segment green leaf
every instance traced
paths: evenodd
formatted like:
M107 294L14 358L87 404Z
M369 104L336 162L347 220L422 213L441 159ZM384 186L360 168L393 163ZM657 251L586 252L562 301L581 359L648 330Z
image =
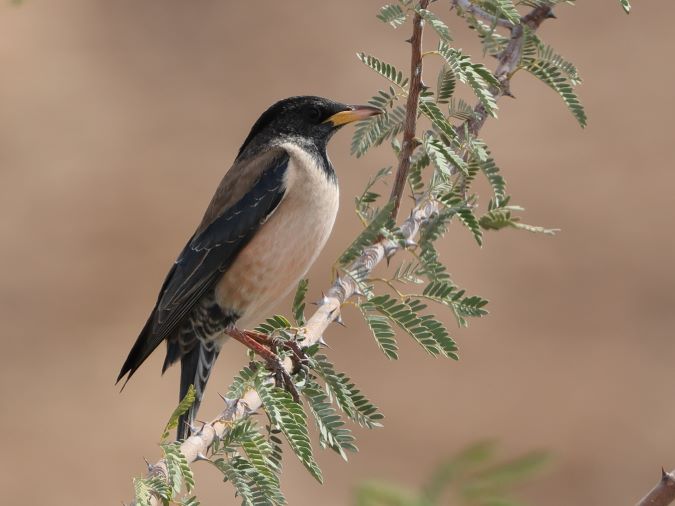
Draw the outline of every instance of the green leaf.
M373 244L383 232L383 230L391 230L395 225L391 217L391 211L393 208L393 202L388 202L375 216L368 226L362 231L347 249L340 257L338 261L340 265L344 265L348 264L357 258L362 254L363 249Z
M428 23L437 34L442 41L447 42L451 42L452 40L448 26L441 20L432 12L428 10L416 8L416 12Z
M227 397L231 399L239 399L250 389L254 388L254 380L260 372L251 366L245 366L234 379L228 391Z
M587 118L584 109L574 91L572 85L563 74L563 72L553 63L545 61L536 61L526 67L527 70L559 94L570 111L574 116L581 127L585 127L587 123Z
M437 84L437 89L436 102L440 104L448 103L448 102L454 93L456 85L456 81L454 72L444 65L438 75Z
M195 496L187 498L178 501L177 504L181 506L200 506L200 503Z
M294 297L292 309L295 321L298 326L302 327L305 323L305 317L304 313L305 305L305 298L308 288L308 279L302 279L299 283Z
M266 498L262 490L254 483L255 474L254 470L250 463L245 459L238 455L234 455L228 459L218 459L211 462L215 467L220 470L224 477L225 481L229 481L235 488L242 501L242 506L262 506L275 504Z
M457 135L454 128L443 115L435 102L425 100L420 102L420 111L442 132L450 139L455 139Z
M189 493L194 487L194 476L186 458L180 450L180 442L171 442L173 443L162 444L161 447L164 453L164 459L166 463L168 483L172 490L172 497L179 495L182 489L183 482Z
M555 52L553 48L541 41L537 35L533 32L528 30L526 33L526 41L523 48L523 52L521 60L521 66L526 67L534 64L538 61L550 64L557 68L563 73L573 86L580 84L582 80L576 66Z
M473 235L475 239L479 246L481 246L483 242L482 237L482 232L478 221L470 207L466 206L467 207L462 207L457 210L457 215L460 220L465 226Z
M495 205L499 206L502 201L506 198L506 183L503 177L501 176L500 171L493 158L489 158L483 162L479 162L480 169L484 174L490 183L495 199Z
M256 388L271 423L281 430L293 451L313 477L322 484L323 478L320 470L314 459L307 429L307 422L305 413L301 404L296 403L289 392L269 385L266 379L259 376L256 379Z
M280 471L278 464L273 458L274 449L270 443L258 430L247 431L244 437L240 441L241 447L248 457L249 461L259 474L264 476L273 485L279 486L279 481L278 474Z
M150 506L153 495L153 489L149 487L145 479L139 478L134 478L134 486L135 504L139 506Z
M288 319L281 315L275 315L271 318L269 318L263 323L254 328L257 331L269 335L271 335L278 331L286 330L292 328L292 324Z
M344 428L344 423L337 411L334 409L327 396L317 383L311 381L303 388L302 393L308 401L309 406L319 429L320 443L322 447L329 447L339 454L347 462L346 450L357 452L357 448L354 444L354 437L348 429Z
M175 409L165 427L160 439L164 442L169 436L171 431L177 427L179 418L186 413L191 408L195 401L196 392L194 386L190 385L186 394Z
M500 230L504 228L510 227L536 233L542 233L546 235L554 235L560 230L556 229L550 229L538 226L529 225L521 222L519 217L513 216L512 211L514 210L521 211L522 209L515 206L506 206L494 208L484 214L479 221L480 226L485 230Z
M434 356L440 355L455 358L456 345L447 333L442 324L429 315L419 316L418 312L426 307L417 300L401 301L393 299L390 295L386 294L371 298L368 302L372 305L372 309L376 310L395 323L423 347L429 353Z
M457 49L452 48L441 41L438 48L439 53L445 60L449 69L453 71L459 80L471 88L489 115L496 117L497 105L494 96L491 91L489 86L500 87L500 83L488 69L481 64L471 62L470 58Z
M395 337L395 333L386 317L371 313L375 308L367 300L358 304L358 306L379 347L387 358L394 360L398 359L398 348Z
M431 242L427 242L423 243L420 243L423 248L419 257L421 267L417 274L425 276L430 281L434 281L449 280L450 276L447 272L447 268L438 260L438 255ZM438 225L434 225L433 226L438 227Z
M413 157L408 175L408 179L413 192L420 192L424 187L424 183L422 177L422 170L426 168L431 162L425 151L419 149Z
M422 489L422 497L429 504L438 504L444 491L448 486L468 473L472 472L478 466L482 464L492 456L494 452L494 443L483 441L474 444L461 451L460 454L444 461L437 467L428 483Z
M356 506L423 506L412 490L400 486L376 481L369 481L359 485L356 491Z
M381 427L380 421L384 418L375 405L362 394L345 374L336 372L332 363L323 355L317 354L309 359L311 369L315 371L324 381L326 385L326 391L330 400L335 400L339 408L352 420L364 427L370 428Z
M466 102L462 99L455 100L454 98L449 101L448 112L448 116L452 118L456 118L465 121L472 119L475 115L473 107Z
M514 6L513 1L511 0L492 0L497 11L498 16L506 19L514 24L520 24L520 15Z
M374 176L371 177L366 185L363 192L360 196L355 198L356 210L357 214L361 216L363 219L372 220L373 209L369 206L378 200L380 194L371 191L374 185L379 181L390 175L392 168L390 166L379 169Z
M629 0L619 0L620 4L624 10L627 14L630 13L631 9L631 5Z
M387 4L380 8L379 12L376 17L385 23L389 23L392 27L396 28L400 26L405 23L407 17L407 13L403 11L399 5L395 4Z
M352 139L351 148L351 154L356 155L357 158L363 155L372 147L378 146L387 139L395 136L402 130L405 117L405 110L402 106L398 106L391 110L357 123Z
M367 66L403 90L407 91L408 78L394 66L382 61L375 57L364 53L357 53L357 57Z
M423 140L423 147L432 162L442 176L446 179L448 179L455 174L457 169L463 173L467 175L468 171L467 166L462 157L457 154L452 148L430 135L426 135Z
M493 467L482 472L476 475L472 481L466 485L464 490L466 497L479 497L487 493L495 494L505 488L520 482L542 468L542 467L548 459L548 455L541 452L533 452Z

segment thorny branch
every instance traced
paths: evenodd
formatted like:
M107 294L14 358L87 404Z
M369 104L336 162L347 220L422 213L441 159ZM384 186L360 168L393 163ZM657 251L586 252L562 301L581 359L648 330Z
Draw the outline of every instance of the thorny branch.
M511 29L515 26L511 21L504 19L498 17L473 4L470 0L453 0L453 4L460 9L482 19L486 20L488 23Z
M671 504L675 499L675 470L669 473L662 469L662 475L660 480L648 494L638 502L636 506L666 506Z
M205 459L209 449L215 440L222 437L235 421L245 418L262 407L262 402L256 391L250 389L241 399L226 400L226 408L211 422L206 423L181 444L180 450L189 463ZM357 282L348 276L339 276L324 297L320 306L308 321L302 332L301 347L308 347L322 340L323 334L330 324L339 317L342 304L358 292ZM501 84L501 88L492 90L496 100L505 95L510 95L509 88L510 78L520 62L524 32L522 24L535 31L545 19L552 17L552 8L539 6L521 19L522 25L512 26L510 42L499 58L499 64L495 74ZM404 141L397 178L403 173L403 184L406 178L414 143L417 103L422 84L421 59L418 76L414 76L416 59L412 57L412 75L410 96L414 96L413 89L416 77L419 88L413 103L409 98L405 134L409 141L407 147ZM348 272L356 272L366 277L382 260L395 254L401 247L401 243L384 238L363 251L362 255L348 267ZM410 216L401 224L401 231L405 244L414 243L421 226L440 210L440 204L433 200L422 200L411 212ZM458 134L465 132L475 136L486 122L487 114L482 104L474 106L474 116L457 127ZM162 459L155 464L148 464L148 476L161 476L164 480L168 479L166 460ZM413 52L420 51L422 28L421 21L416 14L413 29ZM405 188L404 183L392 197L399 201ZM286 359L284 365L288 373L292 371L291 359ZM154 496L150 504L159 505L161 500ZM410 109L414 107L415 112L409 123ZM423 0L420 5L423 9L429 2ZM652 503L657 506L665 503Z
M411 164L411 159L413 152L417 146L417 142L415 138L419 99L423 87L422 74L422 38L424 21L421 15L416 12L413 19L413 33L409 41L412 47L411 54L411 76L409 92L407 100L402 145L399 157L399 164L392 189L390 200L394 201L392 212L392 218L396 219L407 180ZM429 0L421 0L419 9L425 9L429 5Z

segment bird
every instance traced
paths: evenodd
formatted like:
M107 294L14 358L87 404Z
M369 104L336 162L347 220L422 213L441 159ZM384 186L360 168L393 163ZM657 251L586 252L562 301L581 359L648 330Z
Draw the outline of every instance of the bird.
M254 332L246 330L266 316L276 302L292 290L314 262L328 239L338 212L339 191L336 173L326 151L329 140L342 126L382 113L377 107L349 105L316 96L295 96L278 101L262 113L243 142L233 163L222 179L201 221L166 276L153 309L121 368L117 384L125 377L125 384L162 341L166 341L166 354L161 373L179 360L181 365L179 399L183 399L192 384L195 390L195 402L178 422L177 439L182 440L189 436L213 366L227 337L233 337L255 351L270 364L277 356Z

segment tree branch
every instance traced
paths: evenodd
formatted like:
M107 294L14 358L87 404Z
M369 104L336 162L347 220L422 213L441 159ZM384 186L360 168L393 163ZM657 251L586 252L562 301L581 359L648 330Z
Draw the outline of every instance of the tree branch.
M511 21L498 17L471 3L471 0L453 0L453 4L460 9L473 15L483 19L491 24L495 24L497 25L511 29L515 26Z
M669 473L662 469L662 475L660 480L648 494L638 502L636 506L666 506L675 501L675 470Z
M391 193L390 200L394 202L392 210L392 217L396 220L411 164L411 157L417 145L415 138L419 99L423 87L422 74L422 38L424 21L421 15L416 11L413 20L413 33L409 41L412 47L411 54L411 74L410 86L407 100L402 145L399 157L399 163ZM425 9L429 5L429 0L421 0L419 9Z
M241 399L226 399L226 407L215 419L205 424L181 444L180 450L189 463L206 459L207 452L216 439L222 437L235 421L245 418L261 408L262 402L256 390L249 390ZM323 333L334 320L338 318L342 304L352 296L359 293L358 282L348 275L340 275L322 299L320 306L307 322L300 335L302 348L306 348L322 341ZM421 46L422 26L421 19L416 13L413 34L413 56L411 66L413 71L405 125L404 139L397 176L397 184L400 176L404 186L410 165L410 158L415 147L414 143L417 114L417 104L422 85ZM493 91L496 100L507 93L511 76L519 64L522 49L523 25L535 31L545 19L551 16L551 7L537 7L521 20L522 24L513 27L510 42L500 57L496 73L502 87ZM361 256L348 267L347 271L366 277L384 258L388 258L402 248L401 242L382 239L364 250ZM422 225L440 210L442 205L434 200L422 199L400 227L405 244L414 243ZM457 128L459 135L466 131L475 136L484 124L487 117L485 109L479 104L474 109L475 115ZM148 477L159 476L168 481L166 460L162 459L155 464L148 464ZM285 359L284 366L290 374L293 367L290 359ZM160 500L153 496L151 505L160 505ZM425 8L429 1L421 0L420 7ZM400 194L392 192L392 199L396 196ZM652 503L658 505L668 503ZM416 98L411 102L410 97Z
M524 25L532 31L536 31L545 19L554 18L551 6L540 6L535 8L528 14L521 18L521 24L511 27L511 36L508 45L499 56L499 63L495 72L495 76L501 84L500 88L495 88L491 90L496 101L503 96L513 96L510 91L510 79L521 61L524 32ZM474 135L481 129L489 115L483 104L479 103L474 109L473 117L466 122L470 134ZM464 136L464 129L460 128L458 132L459 136Z

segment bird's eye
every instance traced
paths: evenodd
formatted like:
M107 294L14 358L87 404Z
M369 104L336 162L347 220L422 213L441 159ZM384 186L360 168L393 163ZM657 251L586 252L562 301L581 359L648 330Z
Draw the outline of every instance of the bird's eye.
M322 115L320 110L316 107L309 107L306 111L307 118L314 122L317 122L321 119Z

